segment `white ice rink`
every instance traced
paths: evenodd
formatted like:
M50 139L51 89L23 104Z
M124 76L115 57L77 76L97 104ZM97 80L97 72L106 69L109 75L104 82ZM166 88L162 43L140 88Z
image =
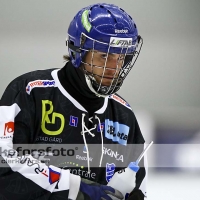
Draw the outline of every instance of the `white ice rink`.
M168 172L165 173L161 172L155 173L156 172L149 171L148 186L148 200L200 200L200 170L197 172L192 172L186 173L186 171L177 173L175 172L170 173Z

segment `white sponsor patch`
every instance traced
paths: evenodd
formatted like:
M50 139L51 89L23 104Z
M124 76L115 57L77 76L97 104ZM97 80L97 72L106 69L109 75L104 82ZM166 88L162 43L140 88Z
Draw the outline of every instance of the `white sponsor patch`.
M118 96L114 94L113 94L109 96L109 98L114 100L118 102L131 110L132 110L131 106L125 101L121 98Z
M111 37L110 40L110 45L113 47L118 47L131 46L132 44L132 38L125 38Z
M26 91L29 95L31 91L31 90L36 87L54 87L55 85L55 81L53 80L34 80L36 81L29 82L26 87Z

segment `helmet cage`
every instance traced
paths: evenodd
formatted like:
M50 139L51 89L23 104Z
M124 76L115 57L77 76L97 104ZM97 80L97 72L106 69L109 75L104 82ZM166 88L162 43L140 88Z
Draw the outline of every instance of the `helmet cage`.
M133 38L126 38L125 40L111 41L107 43L94 39L88 36L84 33L81 33L80 41L80 45L79 47L72 44L70 41L71 36L69 35L68 45L71 52L80 59L80 63L82 63L84 73L86 77L90 80L92 88L93 88L97 95L103 96L113 94L119 90L124 80L132 68L136 61L140 53L141 48L143 43L143 39L138 35L135 41L127 42L128 40ZM116 68L108 68L107 65L108 54L119 54L119 57L123 56L122 65L121 69L119 66L119 59L117 63ZM94 54L99 52L102 53L102 52L106 54L105 62L103 66L98 66L93 64ZM103 85L103 80L105 77L105 70L115 70L112 80L109 86ZM92 52L92 55L90 63L86 63L84 60L84 57L88 51ZM104 68L101 76L94 73L93 70L95 67L100 68ZM85 69L85 65L89 65L91 68L90 72ZM100 77L100 81L97 82L96 77Z

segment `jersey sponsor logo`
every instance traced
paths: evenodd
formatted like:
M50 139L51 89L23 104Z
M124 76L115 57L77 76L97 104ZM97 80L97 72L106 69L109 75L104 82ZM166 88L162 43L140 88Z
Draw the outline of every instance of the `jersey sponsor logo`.
M60 177L60 173L51 169L50 167L49 170L49 180L50 184L52 184L58 181Z
M124 161L123 157L124 156L117 153L119 152L115 151L114 151L105 147L103 147L103 152L106 156L107 155L111 157L113 157L118 161L124 162L122 161Z
M48 173L47 170L42 169L41 171L39 168L36 168L35 171L37 174L41 173L43 175L49 178L49 183L52 184L56 182L60 179L60 172L58 172L50 168L49 169Z
M26 91L29 95L30 93L33 88L40 87L40 88L45 87L54 87L55 85L55 81L53 80L34 80L36 81L29 82L26 87Z
M90 172L89 174L89 172L82 169L70 169L70 173L81 176L83 178L88 178L95 179L96 177L96 173L92 173Z
M108 119L106 119L105 122L105 137L112 140L112 141L117 142L120 144L125 145L127 144L127 142L129 131L130 128L126 125L118 123L120 122L115 122L111 121Z
M114 94L113 94L108 97L112 99L113 99L118 102L125 106L126 107L132 110L129 104L121 98L118 96Z
M115 33L128 33L128 30L127 29L123 29L119 30L120 29L115 29Z
M17 104L15 103L10 106L0 106L0 139L6 139L13 138L14 130L14 120L15 118L21 110Z
M107 156L113 157L118 161L119 161L123 162L124 160L123 155L121 155L116 151L111 150L113 149L109 149L105 147L103 147L103 151L104 155L109 155ZM83 152L83 153L87 153L86 148L84 145Z
M86 156L84 156L76 155L76 159L79 160L83 160L87 161L88 160ZM93 158L91 157L89 157L89 161L92 162Z
M63 115L59 113L57 113L53 111L54 107L53 106L52 101L46 100L42 100L42 119L41 128L44 133L48 135L57 135L61 134L64 128L65 124L65 119ZM56 122L58 124L60 124L60 127L56 130L53 131L53 127L55 129ZM47 124L49 128L52 127L52 131L46 128ZM47 109L48 108L50 109Z
M6 124L5 122L4 135L4 136L8 136L11 135L9 136L13 135L14 131L14 122L7 122Z
M71 114L70 119L69 125L75 127L77 127L78 123L78 117L72 116Z
M70 173L81 176L81 178L87 178L94 179L94 181L96 177L96 173L92 172L92 169L90 173L86 170L84 170L84 166L79 166L80 165L73 162L71 162L67 161L69 162L60 163L58 166L64 165L65 166L61 168L64 169L69 169L70 171ZM69 165L72 165L73 168L72 169ZM77 167L79 167L79 169L77 169ZM74 167L76 167L76 168L75 170Z
M115 171L116 165L113 163L109 164L111 163L106 163L106 181L109 182L112 177L113 176Z
M56 137L50 137L38 136L36 139L36 141L40 141L41 143L41 141L45 142L56 143L62 143L62 138Z
M105 123L104 122L100 124L98 124L97 128L97 132L103 131L104 129Z
M121 47L128 46L132 45L132 38L123 38L111 37L110 40L110 45L113 47Z

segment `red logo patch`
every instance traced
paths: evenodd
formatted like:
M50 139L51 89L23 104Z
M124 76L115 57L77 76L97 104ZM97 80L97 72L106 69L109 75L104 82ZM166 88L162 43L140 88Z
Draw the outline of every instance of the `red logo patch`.
M49 180L50 184L52 184L58 181L60 177L60 173L55 171L50 168L49 169Z
M14 122L7 122L6 124L5 122L4 135L5 136L8 134L10 134L14 132Z

